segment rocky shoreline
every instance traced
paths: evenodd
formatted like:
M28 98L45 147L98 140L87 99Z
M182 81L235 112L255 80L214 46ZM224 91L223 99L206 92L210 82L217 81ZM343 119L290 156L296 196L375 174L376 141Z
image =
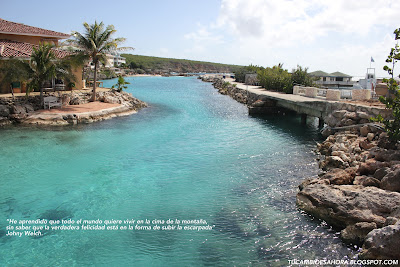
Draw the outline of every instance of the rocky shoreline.
M135 113L142 108L147 107L146 103L135 98L129 93L110 90L109 91L96 92L97 100L104 103L119 104L119 105L108 108L95 111L81 112L80 113L74 112L69 113L63 112L57 112L57 110L51 110L55 112L40 112L41 107L39 96L29 96L27 99L25 96L13 97L0 97L0 126L4 126L13 124L44 125L58 126L89 123L109 119L118 116L123 116ZM88 103L92 93L86 92L72 92L69 94L64 94L60 96L63 106L74 106ZM59 96L59 93L50 93L46 96Z
M297 195L297 206L315 217L325 221L336 229L340 230L340 236L344 242L361 248L360 259L400 259L400 144L390 142L386 133L372 124L368 124L370 118L380 114L386 117L390 117L390 112L381 108L360 106L350 103L336 102L331 105L330 113L324 120L328 127L322 132L327 139L316 147L321 173L316 177L308 178L299 185L299 191ZM211 77L201 79L207 82L212 82L221 94L229 95L239 102L248 105L248 109L273 106L270 100L266 99L259 95L248 92L222 80ZM342 127L341 131L334 131Z
M385 132L377 133L369 133L365 137L355 130L346 132L339 132L329 136L324 142L318 145L317 153L321 155L319 165L322 171L318 177L308 178L299 186L300 191L297 195L297 203L298 207L317 218L325 221L340 231L340 236L344 242L362 247L360 255L361 259L400 259L400 253L400 154L399 145L390 142Z

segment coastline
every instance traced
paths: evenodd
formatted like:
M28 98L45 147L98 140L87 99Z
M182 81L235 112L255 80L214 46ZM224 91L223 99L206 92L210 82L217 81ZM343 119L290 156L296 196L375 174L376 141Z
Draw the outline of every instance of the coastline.
M305 179L299 186L296 202L298 207L316 218L325 221L339 231L341 239L346 243L362 249L358 258L365 259L400 259L400 253L398 241L400 239L400 145L391 143L386 133L368 123L370 117L374 117L381 112L385 116L390 116L387 110L380 109L371 105L361 106L357 103L337 102L336 106L324 120L330 127L347 128L344 132L335 132L328 130L322 132L327 139L316 147L317 158L321 172L318 176ZM275 107L266 99L252 90L239 89L239 86L230 84L221 79L209 78L201 78L206 82L212 82L215 88L222 94L228 95L237 101L247 105L250 113L252 108L263 108L271 106L269 113L277 113L281 112L279 108Z
M14 98L8 97L4 97L0 98L0 126L4 126L14 124L37 125L56 126L61 126L79 124L85 124L110 119L115 117L131 115L135 113L142 108L147 107L146 103L135 98L130 93L107 90L103 89L96 93L97 102L89 102L91 94L90 90L86 91L73 92L63 94L60 98L62 105L60 108L56 108L49 110L41 109L39 95L30 96L27 101L24 97L19 96ZM48 96L57 96L57 93L49 93Z

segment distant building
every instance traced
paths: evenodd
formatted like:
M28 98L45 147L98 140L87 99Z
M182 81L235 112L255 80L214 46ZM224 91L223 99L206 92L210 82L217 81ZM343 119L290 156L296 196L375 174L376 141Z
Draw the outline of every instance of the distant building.
M116 53L117 54L107 54L107 61L105 67L109 68L118 67L122 65L122 64L126 64L126 58L123 57Z
M311 76L319 78L315 83L321 87L332 88L348 87L352 87L354 83L352 80L352 76L339 72L330 73L330 74L319 70L314 72L309 73L310 75Z

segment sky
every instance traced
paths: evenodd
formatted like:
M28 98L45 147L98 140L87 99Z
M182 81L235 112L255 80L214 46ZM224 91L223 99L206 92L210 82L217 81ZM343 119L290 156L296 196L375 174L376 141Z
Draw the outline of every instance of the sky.
M135 47L131 54L188 59L230 64L247 65L251 64L268 67L283 63L283 67L290 71L298 65L308 68L309 72L319 70L329 73L339 71L357 77L365 77L366 69L371 66L376 69L377 77L388 76L383 70L387 56L395 43L393 31L400 26L400 0L204 0L200 1L186 0L107 1L99 0L39 1L1 0L0 18L29 25L70 34L73 31L83 32L83 21L91 24L96 21L114 25L117 31L114 37L123 37L127 39L123 46ZM400 65L396 73L400 73Z

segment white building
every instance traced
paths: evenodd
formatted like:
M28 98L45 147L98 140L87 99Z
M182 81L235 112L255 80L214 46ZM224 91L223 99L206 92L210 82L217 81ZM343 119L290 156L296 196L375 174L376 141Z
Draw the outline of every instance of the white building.
M126 59L118 54L107 54L107 59L105 67L111 68L121 66L122 63L126 64Z

